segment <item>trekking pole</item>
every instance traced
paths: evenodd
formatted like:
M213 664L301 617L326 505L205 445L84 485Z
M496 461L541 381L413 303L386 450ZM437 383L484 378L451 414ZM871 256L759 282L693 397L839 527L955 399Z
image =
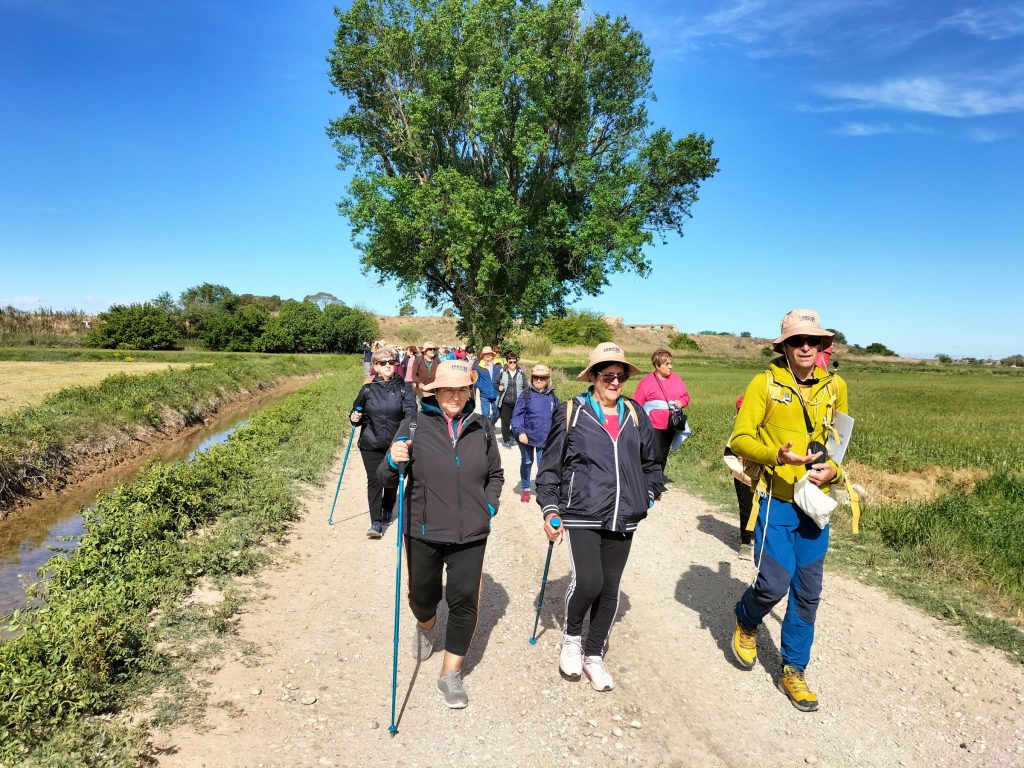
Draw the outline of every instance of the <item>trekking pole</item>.
M542 608L545 590L547 582L554 541L549 541L549 544L542 579L540 593L536 604L537 610L533 634L529 641L531 645L537 645L537 639L536 635ZM559 517L552 517L550 523L553 528L558 529L562 523Z
M403 510L405 473L408 462L402 462L399 467L399 480L397 506L398 510L397 555L395 586L395 599L394 622L392 683L391 700L391 723L388 730L393 738L398 732L396 721L396 706L399 638L401 575L402 557L403 531ZM410 424L408 443L412 444L416 428L415 424Z
M350 433L338 482L331 508L328 520L328 525L333 525L333 516L340 489L352 442L355 430L355 425L350 425ZM363 406L357 406L354 410L361 412Z

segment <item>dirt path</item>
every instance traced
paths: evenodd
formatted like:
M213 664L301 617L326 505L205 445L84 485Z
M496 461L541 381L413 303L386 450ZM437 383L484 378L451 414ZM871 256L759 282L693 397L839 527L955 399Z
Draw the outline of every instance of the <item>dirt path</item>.
M466 686L471 704L465 711L447 711L436 694L439 654L417 667L407 651L411 614L403 609L399 670L399 735L389 737L395 549L395 527L380 541L367 540L363 466L351 460L332 528L325 525L335 483L309 490L306 513L240 621L240 636L212 669L197 675L211 703L203 722L153 736L161 767L308 766L747 766L763 762L775 766L981 766L993 768L1024 766L1024 668L995 651L975 646L957 631L877 591L828 573L809 678L822 700L822 710L811 714L798 713L774 687L782 605L769 619L760 641L761 666L742 672L728 659L733 604L751 575L751 565L734 557L735 522L677 487L658 504L638 531L623 583L622 602L607 658L617 689L601 695L584 683L563 682L557 671L560 634L556 625L569 574L565 549L555 550L538 645L528 645L545 552L537 504L521 504L512 489L518 477L518 451L503 451L506 487L487 553L481 621L467 660ZM261 650L251 658L240 651L248 642Z

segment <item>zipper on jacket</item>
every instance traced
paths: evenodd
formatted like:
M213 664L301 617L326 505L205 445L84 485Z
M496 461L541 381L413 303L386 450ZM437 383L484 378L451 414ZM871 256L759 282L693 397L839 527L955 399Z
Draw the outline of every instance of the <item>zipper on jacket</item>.
M573 493L574 481L575 471L573 471L571 475L569 488L568 491L568 498L566 506L567 511L571 506L572 497Z
M612 438L603 425L599 422L593 413L588 412L588 414L599 426L601 432L604 433L613 444L613 452L615 467L616 493L615 504L613 512L612 526L611 530L616 530L621 495L620 490L620 476L618 454L618 440ZM627 417L624 415L623 420L620 424L620 437L624 427L624 423ZM636 426L638 430L638 424Z

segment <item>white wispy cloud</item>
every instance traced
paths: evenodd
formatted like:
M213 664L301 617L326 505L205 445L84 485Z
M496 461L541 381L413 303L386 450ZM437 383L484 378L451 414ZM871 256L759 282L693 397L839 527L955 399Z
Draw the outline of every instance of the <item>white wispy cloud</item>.
M957 118L982 117L1024 111L1024 88L1019 81L1008 84L1003 76L990 76L956 80L927 76L900 79L893 79L874 84L842 84L821 88L821 94L840 101L836 107L892 109Z
M969 131L967 135L970 140L980 143L993 143L1013 138L1014 134L1008 131L1001 131L982 127L978 127Z
M882 135L911 133L924 134L935 134L934 130L928 127L911 123L895 124L887 122L872 123L860 121L849 121L837 127L832 131L835 135L851 137L868 137Z
M942 19L937 28L949 28L960 29L973 36L992 41L1006 40L1024 34L1024 5L1008 5L983 8L974 7L963 9L951 16Z

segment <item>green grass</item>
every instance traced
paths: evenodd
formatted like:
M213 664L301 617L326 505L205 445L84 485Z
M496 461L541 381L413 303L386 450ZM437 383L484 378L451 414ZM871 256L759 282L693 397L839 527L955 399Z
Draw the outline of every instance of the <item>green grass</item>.
M101 495L95 510L86 513L86 529L79 548L69 556L56 556L42 569L49 574L44 606L15 612L11 629L20 634L0 646L0 765L128 767L139 764L146 730L119 725L110 715L157 689L175 691L174 701L162 701L159 718L174 717L187 693L182 686L182 671L197 659L195 650L204 636L230 631L240 598L230 590L223 604L198 614L182 607L182 597L203 577L227 586L231 577L253 572L266 562L268 551L259 544L283 532L298 510L296 480L320 482L347 429L347 408L362 382L361 362L351 355L341 365L339 375L325 377L287 398L281 405L254 415L247 427L187 464L151 464L134 482Z
M953 368L916 364L843 362L840 371L848 383L850 407L856 422L849 458L874 470L909 474L933 465L949 470L978 468L993 474L972 488L947 480L936 499L915 504L863 505L860 536L850 535L848 514L840 510L832 527L833 547L829 565L879 586L937 616L960 625L976 640L1003 649L1024 663L1024 635L1019 628L1024 610L1024 439L1024 421L1017 402L1024 386L1024 370L965 366ZM685 380L692 398L688 413L693 434L670 458L666 471L670 479L733 513L736 505L731 476L720 459L736 415L735 402L753 376L766 367L768 361L677 355L675 370ZM584 384L572 380L583 367L582 360L559 357L544 360L555 369L556 392L563 399L586 389ZM629 360L647 372L648 360L630 356ZM636 386L631 380L625 390L630 394Z
M204 353L192 356L201 365L138 376L112 375L97 385L67 388L50 395L38 405L11 413L0 421L0 509L12 506L16 496L31 493L37 483L52 484L59 482L71 459L70 453L74 445L86 440L97 441L116 432L140 426L162 427L168 409L187 415L186 421L200 419L209 408L210 399L243 390L263 389L278 379L335 370L342 358L336 356L246 355L223 355ZM86 359L63 349L60 354L74 356L66 359ZM159 355L144 355L145 360L160 360ZM174 357L174 362L183 362L182 357Z

